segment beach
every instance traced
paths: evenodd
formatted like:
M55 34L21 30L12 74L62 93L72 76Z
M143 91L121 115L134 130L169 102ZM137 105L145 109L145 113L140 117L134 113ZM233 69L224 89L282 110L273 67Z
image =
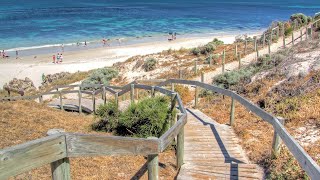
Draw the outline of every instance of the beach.
M82 50L66 52L63 53L63 62L58 64L52 63L52 54L42 54L35 56L20 57L19 59L15 59L15 57L11 57L8 59L0 59L0 65L2 70L0 72L0 87L14 78L23 79L27 77L31 79L36 87L40 86L42 81L42 74L50 74L62 72L64 71L72 73L79 71L86 71L113 65L114 63L126 61L130 57L138 55L143 55L161 52L161 51L171 49L177 50L181 48L190 48L205 44L211 41L215 38L217 38L223 41L227 44L232 43L235 39L235 35L226 35L228 36L204 37L197 37L178 39L174 41L160 41L118 46L110 47L105 47L90 49L83 48Z

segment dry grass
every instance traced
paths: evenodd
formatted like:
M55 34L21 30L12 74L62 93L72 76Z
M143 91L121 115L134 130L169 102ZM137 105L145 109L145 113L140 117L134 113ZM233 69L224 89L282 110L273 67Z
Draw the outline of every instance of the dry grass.
M0 137L2 140L0 143L0 148L4 148L46 136L46 132L50 129L55 128L63 129L68 132L77 132L95 134L104 134L106 133L91 131L91 125L93 121L93 116L79 115L76 113L65 112L46 107L45 105L30 101L19 101L15 102L4 102L0 103L0 126L1 130ZM146 167L142 165L147 162L144 156L105 156L103 157L71 158L71 171L72 179L121 179L131 179L139 171L142 166L143 173L139 173L143 175L141 179L147 179ZM175 163L175 155L173 150L167 150L167 151L159 155L160 171L160 177L164 177L166 179L174 179L176 174ZM16 179L50 179L51 174L49 165L47 165L17 176Z

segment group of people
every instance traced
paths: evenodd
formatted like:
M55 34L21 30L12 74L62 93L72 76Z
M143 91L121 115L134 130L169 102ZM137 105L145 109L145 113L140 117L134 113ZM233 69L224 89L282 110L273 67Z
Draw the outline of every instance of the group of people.
M62 53L58 53L56 57L56 55L53 55L52 59L53 57L53 63L56 64L64 62L63 61L63 57Z
M2 50L1 52L0 50L0 57L5 58L9 58L10 56L4 51L6 50ZM20 58L19 57L19 54L17 50L16 51L16 59Z

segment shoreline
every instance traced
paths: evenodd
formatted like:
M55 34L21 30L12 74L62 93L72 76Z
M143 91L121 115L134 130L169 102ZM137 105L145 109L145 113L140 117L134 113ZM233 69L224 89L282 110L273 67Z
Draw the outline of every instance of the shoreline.
M0 59L0 65L2 70L0 73L0 88L14 78L23 79L27 77L31 79L36 87L40 86L42 81L41 76L44 74L52 74L66 71L72 73L79 71L84 71L111 66L115 63L125 61L129 58L138 55L144 55L156 53L170 49L177 50L181 48L191 48L206 44L216 38L225 42L226 45L234 42L235 38L238 34L232 34L234 35L214 36L201 37L179 38L174 41L156 41L122 46L110 47L104 47L80 50L78 51L65 51L63 54L64 58L62 64L56 64L52 63L52 54L41 54L34 58L34 56L28 56L15 59L15 57L11 57L8 59ZM246 33L250 36L258 34L259 32L250 34Z

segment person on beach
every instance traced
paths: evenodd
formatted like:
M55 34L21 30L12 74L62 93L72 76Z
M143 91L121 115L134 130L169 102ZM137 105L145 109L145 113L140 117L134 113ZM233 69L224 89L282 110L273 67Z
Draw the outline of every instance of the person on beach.
M60 60L61 64L63 60L63 55L61 53L60 55Z
M18 51L16 49L16 59L18 59Z
M58 64L60 60L60 53L57 54L57 59L56 63Z
M86 40L84 45L87 46L87 43Z
M53 62L54 63L56 63L56 56L54 55L52 56Z
M106 44L106 39L104 37L102 41L103 42L103 46L107 45Z
M2 50L2 58L4 58L4 50Z
M62 52L64 52L64 44L62 44L61 47Z

